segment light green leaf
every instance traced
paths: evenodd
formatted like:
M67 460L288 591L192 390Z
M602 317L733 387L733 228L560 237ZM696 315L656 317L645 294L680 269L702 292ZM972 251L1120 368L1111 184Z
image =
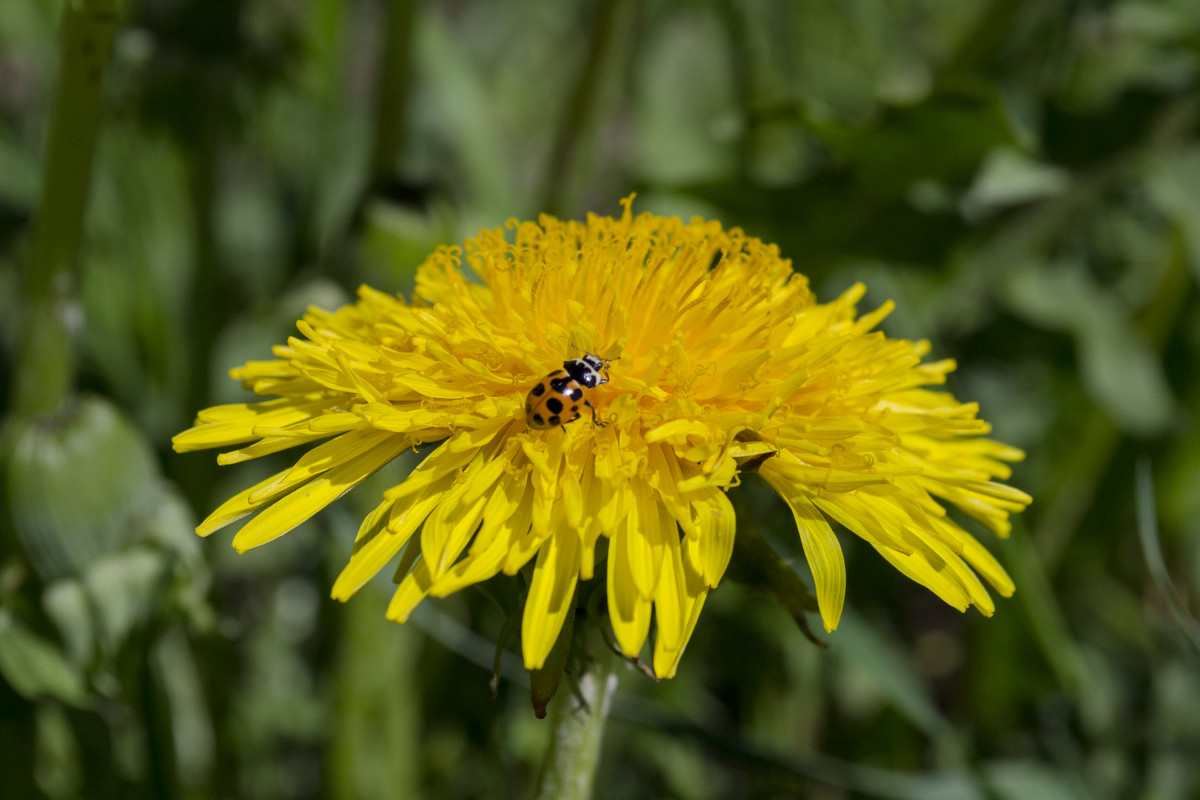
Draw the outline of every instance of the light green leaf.
M1151 200L1181 229L1187 244L1188 260L1194 280L1200 284L1200 147L1191 147L1178 152L1158 153L1151 157L1147 169L1147 186Z
M1092 397L1122 429L1137 435L1149 436L1162 431L1170 424L1176 412L1176 403L1166 379L1159 356L1142 335L1114 294L1098 285L1077 261L1057 263L1030 263L1017 266L1004 277L1003 289L1005 298L1012 309L1031 321L1048 328L1072 333L1076 341L1082 381Z
M999 798L1006 800L1087 800L1091 795L1078 779L1074 780L1061 770L1033 761L1012 761L989 764L986 769L986 773Z
M17 693L29 700L45 697L52 697L77 707L86 707L89 701L82 674L71 667L61 652L48 642L26 629L16 617L6 609L0 609L0 672Z
M36 419L17 434L7 472L7 489L16 533L36 571L46 579L77 573L96 559L130 541L133 520L150 512L158 496L158 471L155 457L143 436L107 399L83 398L58 416Z
M701 13L688 13L680 16L674 25L658 29L647 47L637 106L637 164L641 174L652 181L676 184L717 180L729 174L736 164L735 136L738 131L738 114L731 75L724 65L728 63L727 35L715 19Z
M1005 208L1062 193L1070 186L1070 176L1065 170L1039 161L1017 150L1006 147L995 150L986 157L971 186L961 201L962 212L968 219L979 221Z
M1165 430L1174 418L1176 406L1158 355L1141 334L1127 321L1114 316L1104 321L1088 325L1077 338L1083 381L1092 396L1115 420L1122 428L1136 435L1150 436Z
M42 604L46 613L54 623L64 644L65 655L74 665L86 665L92 663L97 645L94 619L86 589L76 577L65 577L49 583L42 596Z

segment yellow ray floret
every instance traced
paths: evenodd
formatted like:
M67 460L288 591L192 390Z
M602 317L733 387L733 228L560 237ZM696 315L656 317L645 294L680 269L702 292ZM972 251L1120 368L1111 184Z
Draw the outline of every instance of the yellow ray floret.
M954 506L1002 536L1030 497L1003 484L1021 451L987 439L976 407L940 390L954 362L921 362L930 345L888 338L874 330L892 305L859 316L860 284L822 305L776 247L710 221L633 215L629 198L622 216L567 223L547 216L481 232L462 247L440 247L420 268L412 302L362 287L358 301L334 312L311 309L273 360L250 362L232 374L264 401L206 409L174 442L177 451L232 447L219 460L231 464L299 446L313 446L291 467L227 501L198 527L204 536L246 515L257 514L233 540L242 551L290 531L407 449L430 444L428 455L365 519L332 595L344 601L405 551L387 616L402 621L428 596L440 597L497 575L524 572L529 582L522 622L522 652L527 668L542 667L574 603L579 582L592 580L600 559L614 639L624 654L639 656L653 632L652 662L659 676L673 676L710 590L717 587L732 556L737 522L726 493L744 469L757 469L790 510L812 574L823 626L837 628L848 580L833 522L869 542L886 560L957 608L994 611L984 580L1006 597L1014 588L1000 564L946 512ZM525 425L525 396L534 383L583 349L612 360L610 380L589 391L601 425L587 418L544 431Z

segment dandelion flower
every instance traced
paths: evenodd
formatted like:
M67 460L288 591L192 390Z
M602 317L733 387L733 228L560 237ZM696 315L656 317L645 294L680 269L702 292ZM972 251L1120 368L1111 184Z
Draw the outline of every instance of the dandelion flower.
M981 437L990 430L973 405L927 387L943 384L953 361L921 362L929 344L891 339L873 330L892 305L856 316L861 284L823 305L776 247L711 221L632 214L630 197L621 216L568 223L548 216L481 232L462 247L441 247L420 267L412 302L363 287L356 302L332 313L312 308L274 360L247 363L231 374L267 401L211 407L173 441L176 451L235 447L218 458L224 465L319 441L290 468L229 499L196 529L203 536L257 511L232 542L242 552L292 530L409 448L439 442L364 520L332 596L347 600L409 544L386 615L403 622L426 596L440 597L534 562L522 619L522 653L527 669L542 667L571 606L578 582L594 578L598 541L606 539L607 606L616 643L630 657L642 651L654 619L653 666L660 677L673 675L709 592L719 584L733 551L736 517L726 494L743 469L755 469L790 507L812 575L824 628L835 629L843 606L847 571L831 520L866 540L895 567L961 611L973 604L990 616L994 605L980 578L1007 597L1014 585L997 561L946 512L951 504L1002 536L1030 497L1001 483L1021 451ZM525 398L533 384L583 350L612 361L611 380L591 390L601 424L588 417L545 430L526 425Z

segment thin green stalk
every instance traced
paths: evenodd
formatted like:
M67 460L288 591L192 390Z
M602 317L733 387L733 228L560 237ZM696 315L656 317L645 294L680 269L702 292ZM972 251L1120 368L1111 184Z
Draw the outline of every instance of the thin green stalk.
M376 96L375 132L370 161L370 183L376 188L396 175L398 156L402 149L405 134L408 91L410 82L412 38L416 3L412 0L394 0L387 5L384 49Z
M219 329L225 301L217 255L215 205L218 144L214 134L200 137L188 150L188 181L194 233L194 263L191 279L187 324L188 378L185 408L202 409L210 403L211 381L211 351ZM209 494L216 480L219 465L215 459L189 459L179 466L179 482L195 509L203 507L209 502Z
M577 692L560 690L550 704L550 720L553 727L552 739L540 777L536 796L537 800L587 800L591 797L604 729L617 687L617 667L621 661L606 647L599 647L578 678Z
M540 195L542 199L541 209L547 213L560 214L570 186L571 170L581 138L586 132L596 101L601 82L601 68L609 53L613 50L618 29L618 12L623 0L600 0L597 6L594 20L590 26L591 36L586 57L572 91L548 159Z
M1178 627L1200 655L1200 623L1190 612L1186 603L1174 585L1167 567L1160 540L1154 487L1151 464L1148 457L1142 456L1137 464L1135 489L1138 533L1148 572L1154 584L1166 601Z
M405 626L381 626L377 607L364 599L347 604L339 612L336 623L340 629L337 657L332 669L337 725L330 731L330 756L326 795L334 800L379 797L419 797L418 782L422 753L418 707L412 702L411 687L418 684L417 666L421 640L419 631Z
M58 77L51 108L43 166L41 194L33 228L29 259L24 276L25 308L12 405L18 419L56 411L71 391L75 366L73 336L81 314L77 300L78 256L101 105L101 88L119 18L120 0L76 0L65 5Z

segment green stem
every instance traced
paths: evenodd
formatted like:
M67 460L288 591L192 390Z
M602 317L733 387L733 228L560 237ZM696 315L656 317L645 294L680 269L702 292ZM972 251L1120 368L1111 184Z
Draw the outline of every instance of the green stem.
M217 254L215 208L217 160L219 144L215 134L201 136L190 148L188 154L188 180L194 236L194 259L189 294L187 324L188 372L185 409L199 409L210 404L212 346L219 332L225 301ZM179 482L194 508L204 508L210 501L210 494L217 478L218 464L214 458L186 459L177 466Z
M578 677L578 692L559 691L550 705L550 720L553 727L552 738L540 778L536 796L537 800L587 800L591 797L604 729L617 687L617 669L620 660L606 647L597 647L595 655L587 661L583 671Z
M336 800L377 797L418 797L421 749L420 718L409 687L419 684L418 670L421 636L418 630L404 626L381 626L377 607L364 595L338 609L336 625L341 627L337 658L332 669L337 725L331 730L329 745L330 759L325 795Z
M585 60L575 83L550 153L541 189L542 211L560 215L570 188L572 167L581 138L587 130L592 110L596 105L601 79L601 68L608 54L613 50L615 35L618 31L617 19L621 0L599 0L591 27L591 36Z
M41 194L33 228L29 262L23 278L27 309L21 324L21 341L14 384L13 408L16 416L25 418L56 411L70 392L75 368L73 338L81 317L77 296L79 246L101 106L101 87L119 17L119 0L78 0L65 5L58 77L51 108L43 167Z
M384 50L376 96L375 133L370 160L370 184L375 189L392 178L397 173L397 158L402 149L405 134L407 102L411 77L411 54L416 3L412 0L393 0L387 7Z

